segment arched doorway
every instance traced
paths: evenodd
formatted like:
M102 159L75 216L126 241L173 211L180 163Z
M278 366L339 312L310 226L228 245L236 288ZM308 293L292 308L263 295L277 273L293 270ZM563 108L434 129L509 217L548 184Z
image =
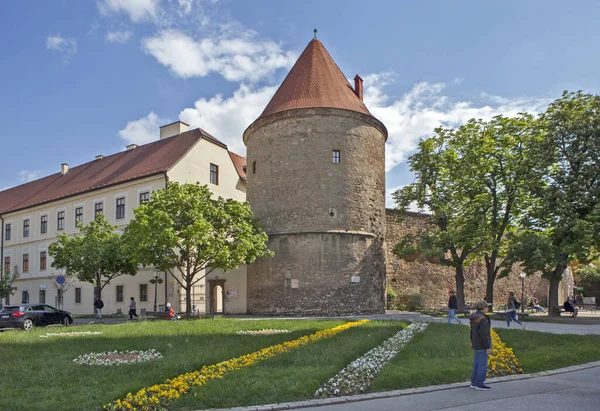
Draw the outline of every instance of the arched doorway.
M208 280L209 286L210 314L225 314L226 311L225 306L225 280L213 279L215 280Z

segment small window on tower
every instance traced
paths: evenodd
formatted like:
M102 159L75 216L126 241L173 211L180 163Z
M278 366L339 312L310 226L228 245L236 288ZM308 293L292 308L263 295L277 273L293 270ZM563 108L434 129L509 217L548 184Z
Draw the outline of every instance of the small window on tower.
M253 161L252 168L253 172L252 170L253 174L256 174L257 168L257 166L256 161Z
M340 163L341 161L341 154L340 150L333 150L332 157L333 163Z

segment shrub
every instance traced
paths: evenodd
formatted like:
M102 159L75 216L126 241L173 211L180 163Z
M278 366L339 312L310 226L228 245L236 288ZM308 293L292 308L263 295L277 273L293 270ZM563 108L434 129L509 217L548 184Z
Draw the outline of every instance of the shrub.
M414 311L421 307L421 298L419 290L413 289L407 289L400 292L396 298L398 305L402 305L408 307L409 310Z
M389 284L386 291L387 293L387 310L391 310L395 309L396 305L396 302L397 294L394 290Z

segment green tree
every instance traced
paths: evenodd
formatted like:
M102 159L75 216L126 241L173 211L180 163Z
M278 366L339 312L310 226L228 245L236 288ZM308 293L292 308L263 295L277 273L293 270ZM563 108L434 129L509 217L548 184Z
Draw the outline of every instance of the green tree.
M169 182L166 189L154 192L151 201L143 204L134 210L135 219L131 221L124 234L128 252L136 261L145 266L154 266L163 271L168 271L178 284L186 290L186 317L191 315L191 287L217 268L226 272L235 268L244 263L248 264L260 257L273 254L267 247L268 237L258 225L258 221L253 215L248 204L229 199L213 199L207 186Z
M471 262L474 255L484 244L483 232L478 228L483 224L480 220L486 213L485 207L490 207L483 202L470 200L477 197L477 193L469 191L469 187L461 187L461 175L460 158L451 144L456 134L454 130L438 128L432 137L421 141L417 152L408 159L410 170L416 174L415 182L402 188L393 194L398 209L406 213L413 202L421 209L428 209L431 213L427 227L415 234L406 236L394 247L394 252L398 257L411 261L418 257L423 257L432 263L436 263L455 268L455 283L458 306L461 310L465 307L464 284L464 267Z
M12 281L14 280L14 276L9 274L5 275L2 268L0 266L0 306L1 304L1 300L8 297L9 295L13 295L14 291L12 287Z
M526 272L542 271L544 277L550 281L549 296L550 316L559 315L558 287L565 270L573 260L585 265L598 257L598 240L600 233L600 96L578 92L574 93L565 91L560 99L555 100L541 116L541 124L546 133L545 140L546 161L551 165L546 179L547 184L544 189L536 193L537 201L524 218L522 231L516 235L506 263L521 260Z
M65 233L60 234L57 240L49 246L49 253L53 258L52 267L59 269L65 269L68 276L75 275L78 280L90 283L97 287L97 296L101 298L102 289L115 278L122 275L135 275L137 271L137 265L127 258L123 250L122 235L116 232L117 227L109 224L103 214L98 214L95 219L87 225L77 223L80 233L72 237Z
M480 205L479 209L483 212L479 219L483 223L478 226L485 238L485 244L479 253L485 261L487 274L486 293L486 300L492 304L495 280L499 277L508 273L501 264L506 255L510 245L511 233L519 227L519 222L535 203L535 194L542 191L549 166L544 148L544 129L532 115L522 113L514 117L497 116L489 121L471 120L457 130L455 139L451 143L460 158L460 185L466 189L464 193L470 200Z

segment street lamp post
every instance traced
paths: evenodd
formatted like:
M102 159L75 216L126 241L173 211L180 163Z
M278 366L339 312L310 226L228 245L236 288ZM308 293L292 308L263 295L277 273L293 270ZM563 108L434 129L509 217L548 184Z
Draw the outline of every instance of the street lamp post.
M150 279L150 283L154 285L154 306L153 311L156 312L157 310L157 287L159 283L160 285L163 281L159 276L159 272L155 270L154 273L154 278Z
M526 275L523 271L521 274L520 272L520 277L522 281L522 286L521 311L523 314L525 305L524 294L524 282Z

